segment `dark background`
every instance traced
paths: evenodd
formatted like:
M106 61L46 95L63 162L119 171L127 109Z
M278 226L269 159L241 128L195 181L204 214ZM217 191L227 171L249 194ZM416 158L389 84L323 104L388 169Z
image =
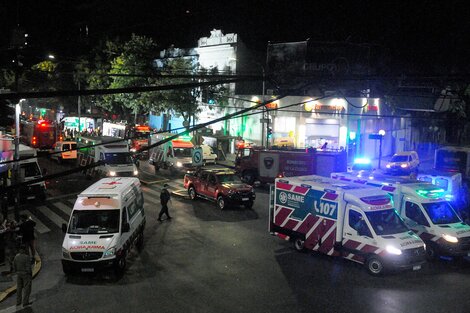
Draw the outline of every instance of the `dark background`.
M197 38L208 36L213 28L222 29L225 33L236 32L250 49L257 51L265 51L267 42L312 40L317 41L345 41L360 43L376 44L388 49L397 64L404 67L413 66L423 70L437 65L445 72L463 71L467 68L467 57L470 51L469 22L468 4L464 1L276 1L208 1L194 0L176 1L122 0L114 1L92 0L71 1L0 0L0 50L5 51L9 45L12 31L18 24L29 34L28 47L32 55L41 56L49 51L72 56L101 39L119 36L125 39L133 33L153 37L162 49L174 44L178 47L193 47L197 45Z

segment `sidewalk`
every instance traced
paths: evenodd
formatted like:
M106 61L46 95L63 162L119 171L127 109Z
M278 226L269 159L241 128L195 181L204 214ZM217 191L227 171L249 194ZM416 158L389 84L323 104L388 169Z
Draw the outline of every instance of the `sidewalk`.
M5 264L0 266L0 303L10 296L16 292L16 273L10 273L10 266L7 260ZM35 262L33 269L33 280L37 276L42 266L42 262L39 253L36 253L36 257Z

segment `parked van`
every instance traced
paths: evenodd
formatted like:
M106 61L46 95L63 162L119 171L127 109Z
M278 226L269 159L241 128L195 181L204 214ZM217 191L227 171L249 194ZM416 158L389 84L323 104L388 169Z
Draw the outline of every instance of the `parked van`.
M62 163L64 161L75 161L77 158L77 143L74 141L59 141L54 144L52 151L54 153L50 155L51 159L52 159L56 160L58 164Z
M93 272L101 268L113 267L116 273L123 273L126 267L126 258L129 252L134 245L139 249L143 247L144 230L146 222L144 210L144 200L139 179L130 177L118 177L114 178L103 178L79 194L73 208L68 225L63 224L62 229L65 234L62 246L62 264L64 273L69 274L77 268L82 272Z
M203 145L205 144L201 145L201 146L203 154L203 160L204 164L213 163L211 164L216 164L217 158L217 154L214 153L213 148L208 145Z
M393 155L390 161L386 165L385 172L389 174L409 174L414 172L417 173L420 162L417 152L413 151L402 151L404 152L399 152Z

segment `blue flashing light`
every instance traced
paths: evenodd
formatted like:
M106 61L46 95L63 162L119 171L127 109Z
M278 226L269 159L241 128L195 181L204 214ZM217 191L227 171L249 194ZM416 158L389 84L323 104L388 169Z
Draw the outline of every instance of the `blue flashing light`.
M354 160L354 164L370 164L371 162L371 160L367 158L357 158L355 159Z

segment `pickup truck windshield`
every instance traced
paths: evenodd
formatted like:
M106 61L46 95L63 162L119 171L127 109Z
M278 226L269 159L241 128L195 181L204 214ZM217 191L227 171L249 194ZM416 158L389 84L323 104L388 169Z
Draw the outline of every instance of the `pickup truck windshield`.
M129 153L123 152L119 153L105 153L105 162L108 164L131 164L133 163Z
M174 157L191 157L192 155L192 148L173 148L174 152Z
M115 233L119 232L119 210L86 210L82 211L73 211L69 226L68 233L73 234L84 234L111 233Z
M376 234L380 236L385 235L390 235L407 232L408 229L401 218L398 214L395 209L388 209L379 211L367 212L366 214Z
M217 175L221 183L242 183L242 182L238 176L229 174L223 174L221 175Z
M462 221L455 212L448 202L442 201L443 202L427 203L422 204L433 224L445 224L458 223Z

